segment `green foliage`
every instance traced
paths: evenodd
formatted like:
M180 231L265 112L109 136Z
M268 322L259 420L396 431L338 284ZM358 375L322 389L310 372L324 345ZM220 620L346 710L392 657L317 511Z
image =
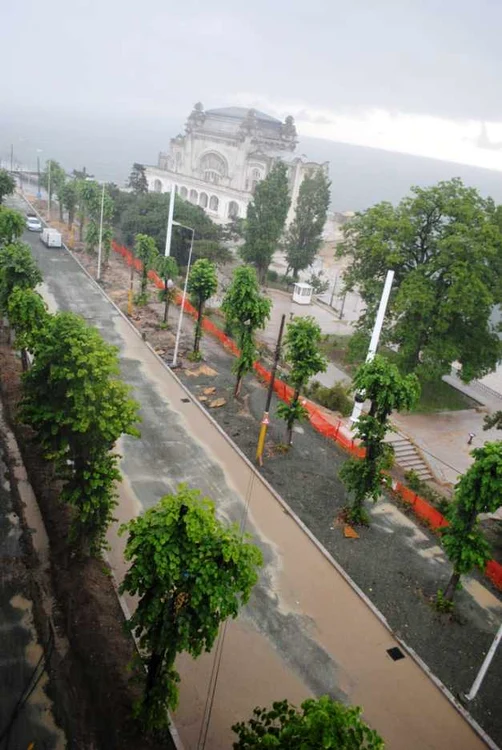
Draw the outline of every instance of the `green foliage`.
M153 238L142 234L137 234L135 240L134 252L136 256L142 263L142 269L140 291L140 296L145 299L147 294L148 273L154 266L158 257L158 252Z
M427 482L419 478L415 471L411 470L405 472L405 479L407 486L422 497L429 501L440 510L441 513L445 514L449 507L449 502L445 497L430 487Z
M386 481L385 472L389 470L393 461L393 452L391 447L383 442L389 428L388 419L392 411L409 410L418 400L420 393L418 378L413 374L401 375L397 367L381 356L376 354L375 358L359 367L353 380L353 387L360 397L371 401L369 414L362 414L357 421L355 432L366 452L364 460L352 458L345 462L340 471L340 476L346 487L354 496L353 504L346 512L347 517L354 523L366 522L368 517L364 510L364 502L366 498L376 501L381 495L382 483Z
M499 410L490 415L486 415L484 418L483 430L488 430L494 428L498 429L502 429L502 411Z
M118 234L126 245L132 246L136 234L140 233L152 236L159 252L164 253L166 238L166 231L169 208L170 194L165 193L161 194L153 192L145 194L136 194L129 192L120 191L115 200L113 224ZM176 195L174 210L174 220L195 230L194 248L200 240L219 241L221 236L221 228L213 222L201 207L196 206ZM191 237L190 233L181 227L173 226L171 253L181 267L187 266Z
M323 278L324 274L322 270L318 273L312 273L309 279L308 278L308 283L313 287L313 291L314 295L321 295L329 289L329 283L327 279Z
M288 323L284 343L284 359L290 366L288 380L294 389L294 394L290 404L280 404L277 412L280 417L286 421L287 427L287 444L292 445L292 435L294 423L299 419L305 418L305 410L299 399L301 391L316 373L323 372L327 369L327 362L319 349L321 341L321 330L314 318L309 316L304 318L299 317Z
M311 176L306 176L300 186L295 217L287 233L286 240L286 257L289 269L293 270L293 278L297 280L299 271L308 268L313 262L322 243L322 236L330 200L330 183L323 169L319 169Z
M23 394L19 415L21 420L32 427L47 459L52 460L58 477L66 480L61 495L62 501L69 504L73 510L70 538L77 551L82 553L99 554L105 545L105 535L116 503L114 485L119 476L117 465L118 456L110 452L122 433L137 436L138 406L130 397L130 388L118 379L119 368L116 348L104 342L98 331L74 313L59 313L54 316L47 316L44 324L30 342L34 359L32 369L23 376Z
M453 611L454 605L453 601L445 598L444 592L440 588L437 592L433 602L435 609L442 613L449 613Z
M31 350L35 339L39 332L46 325L48 314L47 307L41 296L31 288L26 288L14 287L14 288L8 299L8 314L9 322L16 332L16 342L20 349L25 350Z
M383 750L384 742L375 731L371 729L361 720L361 708L347 706L335 701L328 696L323 696L317 699L309 699L303 702L300 711L286 701L274 702L271 710L256 708L253 712L253 718L247 723L239 723L231 727L240 740L232 745L235 750L258 750L262 748L273 748L277 750L327 750Z
M15 210L4 207L0 205L0 245L13 243L22 235L25 225L25 220L22 214Z
M175 300L176 293L176 289L174 285L174 281L179 273L178 266L175 259L171 256L158 255L155 264L155 269L164 282L164 288L159 293L159 300L165 302L163 322L167 323L170 303ZM169 289L169 281L173 282L173 286Z
M271 301L260 293L258 281L255 270L248 266L242 266L235 269L232 280L223 300L221 308L226 317L226 321L236 336L240 354L234 363L233 370L237 377L235 395L239 395L242 381L245 374L251 371L256 357L255 330L264 329L266 322L270 317Z
M215 265L210 261L206 259L199 259L193 265L190 271L188 282L188 291L191 296L196 307L198 315L195 328L194 348L193 350L194 354L199 353L200 341L202 334L202 323L205 303L210 297L216 293L218 283L216 269Z
M13 194L15 189L15 181L13 177L4 169L0 169L0 205L3 201L4 197Z
M164 729L168 724L167 708L176 708L178 694L176 684L180 679L173 665L177 654L186 651L195 659L204 651L210 651L216 638L220 624L228 618L236 618L241 606L247 602L263 561L261 551L234 525L228 526L217 519L214 504L197 490L180 485L176 494L164 496L157 505L131 521L121 530L129 533L124 558L131 563L120 590L138 598L138 604L128 624L138 637L142 653L146 653L147 675L144 695L136 710L137 716L148 729Z
M79 216L81 223L88 217L89 221L86 232L86 246L88 251L94 252L99 245L99 229L101 221L101 206L103 203L103 218L102 249L104 253L105 263L108 262L113 232L111 224L114 210L114 204L106 189L103 196L103 187L96 182L89 180L81 182L77 188L80 203Z
M339 412L343 416L349 416L352 410L351 385L343 382L337 382L330 388L323 386L319 381L315 380L304 390L306 395L317 403L333 411Z
M44 171L40 174L40 185L49 191L49 200L52 201L53 194L56 194L60 203L60 219L63 220L62 209L62 198L66 181L66 173L63 167L55 160L52 159L47 161ZM49 178L49 171L50 173L50 181Z
M227 247L216 240L201 239L201 240L194 240L193 252L197 259L205 258L218 265L223 265L231 261L233 257L232 253Z
M3 246L0 250L0 310L6 314L8 311L8 304L9 298L16 286L22 289L33 289L42 281L42 277L37 265L33 257L29 246L20 242L17 242Z
M242 256L245 261L254 265L257 271L260 283L264 284L266 273L283 231L290 204L290 199L288 189L287 168L283 162L279 161L273 167L265 179L257 184L253 199L248 206L245 230L245 243L241 251Z
M134 194L139 195L148 193L148 182L146 176L144 164L134 163L128 181L128 186Z
M452 361L461 362L461 378L466 382L492 371L502 356L502 344L489 321L494 304L501 300L501 263L502 235L495 221L493 203L480 197L475 189L465 187L458 178L429 188L412 188L412 194L395 207L388 203L381 203L358 215L344 226L344 242L338 247L338 254L350 257L351 263L345 275L346 289L358 288L367 307L359 321L359 328L368 334L372 328L386 273L389 268L395 269L395 279L388 308L384 341L398 347L402 366L407 371L414 371L423 379L435 380L450 372Z
M70 180L63 186L60 199L68 212L68 226L71 231L72 228L76 211L79 201L79 188L77 180Z
M474 462L456 485L454 498L446 514L449 524L444 530L442 536L443 546L453 566L453 575L444 593L445 599L451 601L461 575L467 574L475 567L483 570L490 557L490 546L480 530L478 519L479 513L493 513L502 503L502 442L492 442L472 451Z

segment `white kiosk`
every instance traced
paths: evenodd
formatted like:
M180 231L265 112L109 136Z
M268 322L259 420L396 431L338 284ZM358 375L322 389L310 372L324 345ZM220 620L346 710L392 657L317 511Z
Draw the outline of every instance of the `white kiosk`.
M303 305L307 305L311 304L313 288L310 284L300 282L294 283L293 298L292 296L293 302Z

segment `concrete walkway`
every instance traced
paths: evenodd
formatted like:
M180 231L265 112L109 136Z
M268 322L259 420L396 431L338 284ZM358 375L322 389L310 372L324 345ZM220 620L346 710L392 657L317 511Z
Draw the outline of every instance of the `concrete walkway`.
M231 746L233 735L229 728L236 721L250 717L253 707L286 697L297 703L310 694L328 693L353 704L362 705L367 721L380 732L390 750L454 747L458 750L481 748L486 745L438 687L409 654L398 662L391 659L387 649L400 646L384 623L366 601L226 437L145 344L66 251L44 248L36 235L25 234L44 277L43 293L51 308L76 311L99 328L106 339L119 347L124 380L132 384L142 412L141 440L124 439L121 446L124 480L120 489L119 521L124 521L156 503L163 494L173 491L181 480L197 487L216 501L221 516L240 521L249 509L246 527L262 547L266 564L250 603L240 618L227 627L209 725L206 750L221 750ZM186 749L197 747L214 657L211 653L194 662L182 656L179 661L182 677L180 706L175 719ZM122 550L124 541L111 530L111 561L119 581L124 573Z

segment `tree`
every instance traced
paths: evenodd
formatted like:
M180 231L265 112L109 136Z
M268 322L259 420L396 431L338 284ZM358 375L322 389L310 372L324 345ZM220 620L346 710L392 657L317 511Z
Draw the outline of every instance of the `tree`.
M40 295L31 288L25 288L15 287L8 299L8 316L10 324L16 332L16 343L21 351L22 365L25 372L28 368L28 361L27 352L32 350L36 336L47 322L48 313L46 304Z
M158 255L155 264L155 269L164 282L164 287L159 294L159 299L165 303L164 310L163 322L167 324L170 303L174 301L176 293L176 288L173 281L178 274L178 267L174 258L170 256Z
M62 223L64 219L63 214L63 206L62 197L66 180L66 172L56 160L51 159L47 161L44 171L40 174L40 182L43 187L49 191L49 202L51 201L54 193L57 195L59 203L60 219ZM49 171L50 173L50 182L49 179Z
M306 269L312 264L322 243L322 235L326 221L330 198L330 183L323 169L319 169L311 176L306 176L300 186L295 217L286 235L286 257L288 265L286 273L291 269L293 273L293 278L297 281L299 271Z
M22 289L34 289L42 280L42 276L32 255L29 246L20 242L16 242L4 246L0 250L0 310L5 313L8 313L8 304L9 298L16 286Z
M158 250L163 253L165 248L167 219L169 211L170 193L161 193L135 194L131 192L121 191L115 202L114 227L124 243L132 247L136 233L146 234L154 238ZM176 195L174 210L174 220L195 230L194 252L198 243L204 240L218 242L221 236L221 228L213 222L201 207L196 206ZM177 261L180 266L187 266L191 236L181 229L175 227L172 236L171 254Z
M265 282L266 274L276 248L283 231L290 204L288 189L287 169L285 164L279 160L273 167L265 179L257 184L253 199L248 206L245 230L245 243L241 251L242 256L245 261L255 266L261 285Z
M15 210L4 207L0 205L0 246L4 244L10 244L19 239L23 232L25 227L25 220L22 214Z
M223 265L231 261L233 257L232 252L223 244L217 240L212 240L203 239L199 240L195 240L193 247L194 256L198 259L205 258L218 265Z
M148 183L144 165L138 163L134 163L128 181L128 187L137 195L148 193Z
M114 206L113 201L105 189L104 196L102 186L91 180L80 183L79 190L84 209L84 214L89 217L86 233L86 242L87 248L90 252L94 252L99 243L99 239L101 216L101 207L103 203L103 215L102 248L104 252L105 263L109 261L109 256L113 234L111 224L114 212Z
M188 290L194 301L197 311L197 319L195 328L195 332L193 354L199 355L200 341L202 334L202 324L205 302L216 292L218 283L216 269L215 265L207 259L199 259L194 263L190 272L188 283Z
M3 201L4 197L13 194L15 189L15 181L13 177L4 169L0 169L0 205Z
M299 317L288 323L284 344L284 359L290 365L289 380L294 389L294 394L290 404L280 403L277 409L277 414L287 422L287 446L292 444L293 425L296 421L307 417L307 412L300 400L300 392L317 372L324 372L327 368L327 360L319 351L319 345L321 341L321 329L313 317Z
M202 497L199 491L180 485L176 494L164 496L157 505L121 528L129 533L124 558L131 563L120 590L140 599L128 625L137 635L142 653L146 653L147 676L144 693L135 713L148 729L162 729L168 725L167 709L177 705L179 676L174 667L176 655L186 650L195 659L204 651L210 651L217 635L220 624L230 617L237 617L239 610L248 600L252 589L258 579L258 571L263 561L261 552L236 525L228 526L216 518L214 502Z
M255 331L263 328L270 316L271 302L268 298L260 294L257 276L255 270L248 266L242 266L235 269L231 285L227 289L221 308L226 317L227 325L232 326L237 334L237 343L240 353L232 368L237 377L234 395L239 396L244 375L251 370L256 356Z
M134 251L136 256L142 263L142 271L140 288L140 292L136 300L142 304L146 304L147 300L147 293L148 273L154 265L158 256L158 252L153 238L142 234L137 234Z
M286 700L273 703L271 710L256 708L253 712L253 718L247 723L241 722L231 727L240 740L232 745L235 750L258 750L262 748L273 748L277 750L292 750L296 748L304 750L324 750L329 747L335 750L383 750L384 742L376 732L368 727L360 718L362 712L359 707L347 707L325 695L317 699L308 699L301 704L301 712Z
M408 410L416 403L420 394L419 380L414 374L402 375L396 366L380 355L376 355L373 360L364 364L359 367L353 380L353 386L359 399L369 399L371 403L369 414L361 414L356 424L356 434L366 452L363 460L352 458L345 462L340 471L340 476L349 491L355 495L352 506L346 510L347 519L354 523L368 523L368 517L364 509L364 502L367 497L376 502L381 493L386 470L390 469L393 455L392 448L383 441L389 428L388 419L393 411Z
M61 197L62 204L68 212L68 227L71 231L74 222L75 214L79 201L79 188L77 180L69 180L64 186L62 190Z
M501 299L502 235L495 221L493 202L482 198L475 189L465 187L459 178L428 188L412 187L411 194L396 207L383 202L358 215L344 226L344 240L337 252L352 259L344 278L347 290L357 287L367 307L359 321L359 328L370 333L387 271L391 267L396 273L388 309L384 341L398 347L402 367L408 372L415 371L421 378L436 379L449 372L453 361L461 363L460 377L466 382L492 371L502 356L502 343L489 322L493 307Z
M491 555L490 546L479 527L478 516L482 513L494 513L502 504L502 442L487 443L481 448L474 449L471 454L474 458L474 462L456 485L454 498L446 513L449 524L442 532L442 542L449 559L453 565L453 572L442 597L448 602L452 601L462 575L468 574L475 567L483 571Z
M23 394L19 414L21 420L33 428L46 458L53 461L57 477L65 480L60 499L72 508L70 539L76 551L82 554L99 555L106 544L105 537L116 503L115 485L120 478L117 455L111 451L122 433L137 437L138 405L130 396L130 388L119 379L118 350L104 341L98 331L75 314L66 312L47 316L43 326L30 342L34 358L32 367L23 377Z

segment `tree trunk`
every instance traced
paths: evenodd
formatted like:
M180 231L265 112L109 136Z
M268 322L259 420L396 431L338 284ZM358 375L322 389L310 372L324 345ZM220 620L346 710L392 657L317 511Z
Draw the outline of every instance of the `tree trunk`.
M70 231L72 230L74 219L74 212L73 210L69 210L68 215L68 227Z
M83 237L85 222L85 213L83 210L80 214L79 221L79 241L83 243Z
M198 314L195 331L194 347L193 352L198 354L199 350L202 331L202 321L204 301L200 299L198 309Z
M143 268L141 280L141 294L142 296L146 295L147 286L147 282L148 280L147 275L148 271L145 264L143 264Z
M243 374L240 369L237 374L236 384L235 386L234 393L234 397L236 398L240 396L243 380Z
M460 573L455 572L455 569L452 575L444 592L444 599L450 602L452 602L457 587L460 580Z
M169 306L170 302L169 291L167 285L167 281L169 280L165 277L164 282L165 290L164 288L165 300L164 312L163 321L165 323L167 323L168 318Z
M22 348L21 352L21 356L22 368L23 372L27 372L29 368L29 363L27 350Z
M60 200L59 202L59 206L60 220L62 224L64 221L63 208L63 204Z
M295 420L294 418L289 418L287 424L287 445L290 446L292 445L293 433L293 428ZM299 398L300 392L299 388L295 390L291 404L292 407L297 405Z

